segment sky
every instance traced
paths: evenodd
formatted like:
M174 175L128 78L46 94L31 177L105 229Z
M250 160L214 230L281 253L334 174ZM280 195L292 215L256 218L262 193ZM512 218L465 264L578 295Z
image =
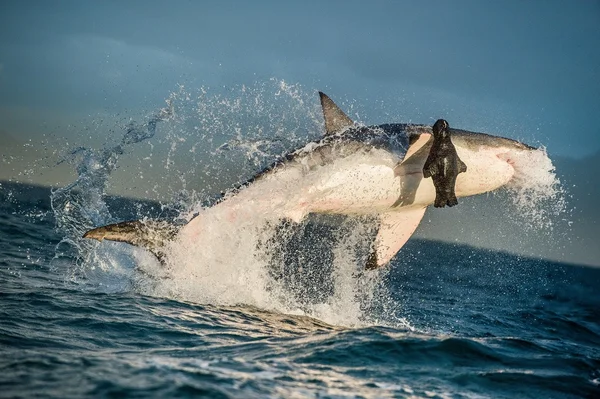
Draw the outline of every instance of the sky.
M563 165L594 165L600 151L600 1L508 0L497 2L475 0L437 1L333 1L317 0L291 1L169 1L3 0L0 5L0 178L59 186L74 180L74 167L57 161L75 146L102 147L124 118L145 115L163 106L165 99L182 85L193 90L208 87L223 89L266 82L273 78L300 86L317 100L316 91L320 89L342 104L352 117L368 124L399 122L430 123L445 117L453 127L491 133L546 147L551 157L570 160ZM126 167L132 156L114 176L110 191L140 197L145 191L131 187L131 174ZM145 169L144 155L138 155L137 169ZM154 167L155 179L165 171Z
M364 103L365 117L373 123L390 122L377 106L398 107L398 116L425 123L443 116L456 126L507 135L545 145L551 154L583 158L600 150L600 128L595 120L600 110L600 2L583 0L570 2L559 0L485 2L479 1L297 1L170 1L4 1L0 15L0 128L4 136L25 132L34 138L42 132L41 126L65 125L84 115L113 114L154 108L180 83L190 87L244 84L276 77L311 89L327 91L333 98L351 98Z

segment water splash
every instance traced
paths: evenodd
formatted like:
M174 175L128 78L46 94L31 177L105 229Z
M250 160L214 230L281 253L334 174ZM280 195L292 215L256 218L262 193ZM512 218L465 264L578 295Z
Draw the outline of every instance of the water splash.
M300 85L291 85L281 80L272 79L266 82L223 88L212 88L188 89L182 86L171 97L177 113L165 129L165 135L159 139L169 149L162 162L166 176L171 180L176 179L184 189L196 191L197 198L205 198L228 189L239 182L247 179L275 158L321 135L322 116L314 92L304 90ZM171 188L170 197L181 189ZM173 185L169 180L163 180L166 185Z
M88 279L96 268L111 273L94 277L112 289L134 289L144 294L223 306L242 304L288 313L307 315L338 325L401 324L407 326L401 315L400 304L394 303L386 289L386 270L362 275L366 251L372 240L373 231L369 221L337 221L329 231L308 220L300 226L287 226L267 213L251 214L232 222L225 211L211 207L217 194L246 179L268 162L319 136L322 131L321 112L314 92L275 79L252 86L238 86L230 88L187 90L184 86L170 96L168 110L142 125L131 125L119 144L98 152L83 148L72 151L69 161L76 164L79 177L72 185L53 193L53 205L59 226L65 233L65 240L57 250L57 259L65 247L78 254L77 269ZM113 221L103 199L106 184L119 159L129 147L153 138L157 121L162 123L161 136L154 139L155 144L165 145L168 149L160 160L163 178L154 186L155 194L167 192L173 199L169 206L178 210L182 219L201 218L207 241L174 242L165 268L144 251L116 243L83 242L79 237L89 228ZM553 216L564 209L559 184L547 155L541 150L515 159L516 178L508 188L512 199L537 229L550 226Z
M399 324L395 320L375 310L393 307L385 282L386 270L365 274L361 274L370 242L367 236L374 236L373 226L365 221L352 219L335 226L324 227L317 221L308 220L300 226L281 224L278 219L256 214L230 221L226 210L216 207L203 210L197 217L202 219L203 231L209 236L208 240L184 239L172 243L168 253L167 264L163 266L147 259L139 259L138 268L150 280L137 285L139 291L147 295L166 297L203 304L217 304L221 306L248 305L277 312L314 317L334 325L355 326L378 324ZM362 252L356 250L362 246Z
M83 233L95 226L110 223L112 219L110 212L105 201L105 194L106 186L111 174L117 166L119 158L131 146L151 138L155 135L157 124L168 119L172 116L172 102L167 101L167 107L160 110L145 123L139 124L131 122L126 126L125 131L119 143L102 149L98 151L83 147L79 147L69 152L59 163L67 162L74 165L78 176L74 182L62 188L52 191L51 198L51 204L57 228L63 234L63 238L57 246L52 264L57 265L64 261L70 262L75 258L75 266L70 268L71 272L71 279L75 280L86 275L89 256L96 256L91 241L82 239Z
M524 225L530 229L551 231L558 217L568 212L567 199L567 194L555 172L555 168L547 154L546 149L542 147L536 151L524 152L516 152L512 159L515 170L515 176L506 187L510 194L510 199L517 208L522 219L528 222Z
M225 228L222 219L228 217L217 210L205 208L212 202L208 198L224 179L227 187L278 156L321 134L320 110L313 97L298 86L273 80L252 87L242 86L225 93L202 88L193 94L182 87L170 96L168 112L164 110L142 125L131 124L118 144L96 151L82 147L71 151L64 161L74 164L78 173L77 181L53 193L52 204L58 227L65 237L57 248L54 263L75 261L70 279L79 280L104 291L136 290L141 293L190 301L228 306L242 303L287 313L310 315L342 324L356 325L364 322L363 303L377 284L373 281L368 287L357 278L348 279L345 272L336 271L334 296L325 303L315 304L314 298L294 296L285 285L273 280L269 267L274 252L259 244L269 241L278 222L263 215L247 218ZM142 250L116 243L98 243L80 238L85 231L95 226L114 222L104 199L106 186L121 157L133 146L154 137L158 121L162 123L161 136L153 140L167 145L168 151L162 161L165 172L176 171L183 188L168 187L175 193L175 199L169 206L180 210L183 219L200 212L205 226L210 233L210 243L203 245L193 242L173 247L166 268ZM354 258L342 259L343 251L337 251L336 268L352 269L351 265L364 260ZM197 191L187 189L188 184L196 181L199 174L203 180ZM230 173L229 164L235 164L239 174ZM187 169L183 163L198 165L193 169ZM241 168L239 158L245 158Z

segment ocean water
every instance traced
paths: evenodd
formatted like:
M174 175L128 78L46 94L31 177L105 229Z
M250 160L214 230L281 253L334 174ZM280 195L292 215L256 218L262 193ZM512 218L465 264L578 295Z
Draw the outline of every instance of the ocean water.
M525 258L458 245L411 239L373 290L385 296L384 303L365 305L362 321L340 313L337 325L294 311L286 313L244 304L197 303L176 297L147 295L135 282L135 262L123 270L74 277L72 267L78 259L56 261L62 233L57 230L49 200L51 190L3 182L0 200L0 372L1 397L309 397L455 397L528 398L597 397L600 391L600 270ZM303 291L291 286L289 296L305 294L320 303L335 295L325 278L317 279L312 271L301 281L317 285ZM111 204L126 214L122 200ZM128 252L126 245L114 244L120 251ZM151 209L151 203L137 205Z
M206 167L186 172L177 161L184 154L206 158L243 154L244 169L250 172L270 157L307 139L299 131L314 128L316 117L306 95L278 81L276 95L286 97L288 102L271 104L264 89L242 89L231 98L200 98L179 93L169 98L169 106L138 124L128 124L120 138L100 149L80 148L67 150L64 161L72 164L79 177L71 184L58 190L0 181L0 397L110 397L355 398L589 398L600 397L600 269L551 262L461 245L411 238L389 267L366 273L360 266L374 232L371 220L316 216L298 226L246 220L232 227L208 216L212 240L193 248L179 247L164 266L146 252L121 243L100 243L80 238L87 229L115 221L148 217L184 219L204 210L216 188L204 183L204 192L181 191L170 204L106 196L116 165L135 147L162 135L170 145L161 165L166 171L175 170L191 185L193 175L227 174L232 161L205 162ZM534 223L527 228L546 232L563 209L545 153L526 161L536 165L510 189L512 205ZM239 112L256 113L253 122L238 119ZM202 146L194 147L190 139L204 134ZM260 135L263 127L271 133L268 139ZM252 124L254 136L241 128Z

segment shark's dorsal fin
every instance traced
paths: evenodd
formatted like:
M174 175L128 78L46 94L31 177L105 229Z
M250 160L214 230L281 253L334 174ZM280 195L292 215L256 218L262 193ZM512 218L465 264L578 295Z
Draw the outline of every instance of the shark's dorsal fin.
M326 130L325 135L335 134L347 128L355 125L353 121L325 94L319 91L319 94L323 112L325 123L325 128Z
M101 241L105 240L124 242L135 246L139 246L148 250L152 253L163 263L165 256L164 248L168 242L172 240L177 234L181 227L166 221L154 220L147 220L143 221L137 220L133 220L104 226L93 229L84 234L83 238L89 238Z
M375 241L373 250L366 262L366 269L374 269L386 265L397 253L413 234L420 222L425 212L426 207L416 207L405 210L388 212L381 215L381 220L379 230Z

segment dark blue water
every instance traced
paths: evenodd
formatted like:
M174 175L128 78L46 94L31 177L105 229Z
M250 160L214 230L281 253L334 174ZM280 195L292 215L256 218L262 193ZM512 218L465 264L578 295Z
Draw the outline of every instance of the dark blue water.
M58 228L49 202L50 190L3 182L0 188L0 397L283 397L297 397L538 398L600 397L600 270L525 258L463 246L411 239L379 282L387 299L363 308L363 325L335 326L317 319L244 305L226 306L215 303L197 304L175 296L147 296L134 284L113 285L112 280L135 278L135 265L128 276L116 275L93 279L75 267L80 255L63 250L64 229ZM156 204L107 199L107 206L117 218L141 212L160 212ZM303 291L315 303L334 293L326 276L315 276L322 289ZM302 291L297 285L289 287L291 297Z

